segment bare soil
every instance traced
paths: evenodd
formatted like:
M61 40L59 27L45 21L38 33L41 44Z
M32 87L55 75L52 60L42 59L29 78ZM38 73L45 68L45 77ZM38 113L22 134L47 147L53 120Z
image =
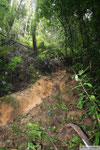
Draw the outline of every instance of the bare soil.
M69 142L71 137L73 137L77 136L77 135L73 129L69 127L66 127L66 124L70 122L74 123L82 127L82 126L86 126L85 132L90 136L91 135L87 133L91 128L92 124L92 120L86 116L86 109L81 109L77 108L77 106L78 92L77 92L71 89L76 85L76 82L71 78L72 74L67 72L67 74L65 70L58 70L58 71L54 73L50 76L44 76L34 84L32 84L26 89L22 91L15 93L11 94L10 97L13 97L17 101L12 103L8 103L0 102L0 126L1 124L0 133L0 147L5 147L6 143L10 149L20 149L20 147L26 144L27 144L27 139L25 136L21 135L10 134L15 132L11 130L11 127L12 121L16 122L16 130L20 130L21 126L23 127L28 122L34 121L35 122L39 121L41 124L43 128L48 127L56 127L55 131L52 130L51 129L49 133L52 137L52 133L56 135L57 142L55 143L59 150L60 150L62 146L63 150L67 150L71 149L69 148L71 143ZM25 141L19 144L18 145L19 138L23 141ZM75 149L79 149L79 145L77 146L73 148ZM49 145L48 141L47 143L44 143L44 145ZM20 115L24 115L24 117L19 117ZM50 150L54 149L52 145ZM64 141L66 141L66 145L65 143Z
M66 71L59 71L61 72L57 72L53 77L48 77L44 76L34 84L32 84L26 89L22 91L20 91L10 95L10 96L12 99L16 99L17 102L15 104L12 105L12 103L7 104L7 102L5 103L6 102L1 102L0 105L0 126L5 125L9 122L13 120L17 117L18 117L18 115L26 114L30 111L37 105L42 104L40 103L44 100L43 99L49 96L55 92L56 88L54 86L59 83L63 76L65 72ZM16 104L17 103L17 107L16 109Z

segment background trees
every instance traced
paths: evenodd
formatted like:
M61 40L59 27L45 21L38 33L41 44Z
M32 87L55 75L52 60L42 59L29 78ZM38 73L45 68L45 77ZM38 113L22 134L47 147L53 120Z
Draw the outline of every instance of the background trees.
M77 0L79 1L70 0L72 1L66 0L61 0L63 1L57 0L54 1L52 0L47 1L47 0L42 1L44 2L40 1L40 14L50 20L55 17L56 21L58 19L63 29L63 31L65 39L64 39L66 44L65 45L66 52L67 52L67 48L69 48L73 56L78 54L82 59L81 58L82 62L83 63L90 66L90 71L92 66L93 68L94 66L94 57L93 59L94 53L100 52L97 50L95 50L95 46L96 42L99 48L99 32L96 31L99 30L99 21L97 21L99 18L99 13L100 13L98 8L99 4L99 1L92 1L88 0L83 2L84 1ZM95 64L98 65L98 64L99 63ZM82 53L82 58L81 56ZM84 60L83 58L84 55Z
M0 68L0 82L1 94L7 94L10 86L7 79L10 71L16 72L16 68L17 64L24 60L20 57L14 57L10 60L8 53L11 52L14 47L14 43L21 44L21 46L25 46L32 49L30 55L34 58L38 60L39 59L38 63L41 69L44 64L48 65L50 59L59 59L64 62L67 67L73 65L72 69L74 69L76 73L78 73L80 83L83 83L82 87L87 86L87 90L91 96L85 95L84 97L85 92L81 93L81 102L80 104L82 108L85 97L87 102L90 100L89 105L91 114L96 114L92 116L96 119L94 128L96 129L99 127L96 124L100 118L99 114L100 110L96 111L96 109L100 105L99 101L100 95L99 96L100 90L100 30L100 0L84 0L86 1L80 0L0 0ZM34 68L30 62L27 62L30 70ZM83 70L89 66L89 70L87 70L85 76ZM45 64L45 59L47 61ZM44 62L40 64L39 62ZM29 60L30 58L28 54ZM88 88L91 87L91 89Z
M100 3L99 0L93 1L95 0L88 0L84 1L78 0L70 0L72 1L66 0L43 0L45 1L40 0L36 1L32 0L22 0L18 1L18 0L13 1L13 0L8 1L6 0L2 0L0 3L0 30L0 43L2 46L8 43L11 39L14 40L20 41L20 42L33 48L33 55L37 57L57 57L64 58L68 59L69 56L72 60L73 58L73 63L78 62L82 63L77 65L79 69L86 68L89 64L90 72L91 70L91 75L97 77L99 81L100 79L98 75L100 72L99 67L100 59L99 54L100 56L100 32L99 34L100 26L100 14L99 7Z
M84 0L86 1L78 0L46 0L42 1L40 0L38 4L39 10L39 14L40 18L44 18L48 21L45 23L50 25L46 27L47 36L51 32L53 38L53 35L51 31L48 32L48 29L52 28L56 36L56 40L55 44L57 48L56 53L57 51L57 55L53 55L54 57L63 58L63 59L71 64L71 58L73 61L73 69L78 73L78 77L76 74L76 80L81 83L78 85L83 88L79 96L80 97L79 102L80 108L82 108L85 103L89 102L89 108L88 113L93 115L93 117L95 120L94 124L95 128L94 132L94 144L100 143L98 141L100 134L99 135L100 129L100 108L99 110L100 103L99 98L100 100L99 92L100 94L100 66L99 68L100 62L100 12L99 8L100 4L99 0L94 1L92 0ZM89 68L86 75L83 70L88 66ZM91 85L91 89L90 91L90 87ZM89 95L87 94L85 93L89 93ZM88 87L85 86L88 85Z

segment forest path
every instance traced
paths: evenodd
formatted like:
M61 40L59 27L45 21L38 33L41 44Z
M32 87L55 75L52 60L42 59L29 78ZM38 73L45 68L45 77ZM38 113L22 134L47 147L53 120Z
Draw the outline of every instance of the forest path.
M67 70L60 70L50 75L52 76L44 76L35 83L30 85L25 90L11 94L8 98L10 99L10 103L6 103L2 102L0 104L0 119L1 123L0 132L0 148L5 147L7 144L9 148L13 149L17 148L18 149L24 145L29 142L24 133L27 129L27 124L30 123L34 122L35 123L40 122L42 128L45 129L46 126L50 128L49 133L51 136L56 135L56 139L58 139L58 141L57 145L59 148L59 150L62 146L64 149L68 148L64 145L63 141L67 139L69 142L72 137L76 137L77 133L70 127L65 126L69 123L73 123L78 125L81 127L82 125L86 126L86 133L88 133L88 128L89 130L93 123L93 121L91 118L86 116L86 110L84 109L79 109L77 106L78 100L78 93L79 91L72 90L76 85L77 84L74 79L72 81L72 74L68 72L65 71ZM44 140L44 146L48 146L48 140L46 143ZM21 132L21 134L17 133ZM74 149L77 150L77 148Z
M57 86L62 78L63 78L66 73L66 71L64 70L60 70L54 73L50 76L44 76L39 79L35 84L31 84L28 88L22 91L20 91L10 95L8 98L10 101L10 103L0 102L0 124L1 126L5 125L9 122L14 120L15 119L20 115L28 114L35 106L41 104L43 100L44 99L52 94L56 92L57 88Z

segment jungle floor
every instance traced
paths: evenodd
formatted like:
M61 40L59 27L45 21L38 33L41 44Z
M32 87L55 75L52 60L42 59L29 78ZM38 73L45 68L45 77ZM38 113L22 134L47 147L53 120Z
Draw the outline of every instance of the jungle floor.
M80 145L84 145L81 140L78 136L76 132L70 127L66 127L67 123L72 123L76 124L82 128L87 134L90 138L91 134L90 132L92 125L92 121L91 117L87 113L88 105L84 109L80 109L77 107L78 99L78 95L79 91L73 90L77 83L76 83L74 79L72 81L72 74L67 71L63 69L57 71L49 76L43 76L35 83L28 86L25 90L14 93L6 97L7 101L1 101L0 104L0 148L7 150L15 149L20 150L32 149L32 144L36 146L33 150L37 149L38 150L69 150L71 149L78 150ZM41 136L46 133L46 136Z

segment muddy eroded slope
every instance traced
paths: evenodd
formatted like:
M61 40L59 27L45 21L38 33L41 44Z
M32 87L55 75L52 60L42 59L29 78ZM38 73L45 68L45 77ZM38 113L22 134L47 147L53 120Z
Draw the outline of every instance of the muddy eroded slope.
M10 99L9 103L0 102L0 126L1 124L0 131L0 148L5 147L9 148L7 150L11 149L22 150L26 150L28 145L28 143L32 142L36 145L39 145L43 148L40 150L47 150L49 146L49 150L54 150L54 144L56 145L57 149L57 150L61 150L61 148L64 150L70 150L71 146L74 150L78 150L80 144L83 144L81 140L78 136L76 132L70 127L65 126L69 123L73 123L76 124L81 127L85 127L85 131L87 134L89 130L92 126L92 121L91 117L86 116L86 110L77 108L77 104L78 94L76 91L72 90L74 86L75 88L76 82L71 78L72 74L67 72L67 74L65 70L60 70L50 75L52 76L44 76L40 79L34 84L32 84L24 90L10 95ZM48 136L49 136L46 140L42 141L42 146L41 143L41 136L39 140L32 138L32 135L33 135L34 138L34 129L38 125L39 125L40 123L40 125L39 129L36 129L35 134L38 134L39 130L43 130L44 133L46 129L46 131ZM28 124L31 128L32 123L33 125L31 133L29 132L27 126ZM54 143L53 144L52 145L51 140L52 139ZM31 136L32 139L30 139L30 134L32 134ZM92 135L90 133L88 136ZM49 137L50 140L48 140Z
M45 76L43 77L34 84L31 84L28 88L23 91L17 92L13 94L11 94L8 98L8 99L12 99L11 100L11 102L7 104L7 102L5 101L7 98L4 98L4 101L6 102L0 102L0 124L1 126L4 125L10 121L11 121L17 117L18 117L18 115L26 114L34 108L35 106L40 104L44 98L48 97L49 96L55 92L56 88L54 86L59 84L60 81L63 77L65 73L65 71L60 71L53 75L53 77L47 77ZM13 105L12 102L13 99L14 100Z

